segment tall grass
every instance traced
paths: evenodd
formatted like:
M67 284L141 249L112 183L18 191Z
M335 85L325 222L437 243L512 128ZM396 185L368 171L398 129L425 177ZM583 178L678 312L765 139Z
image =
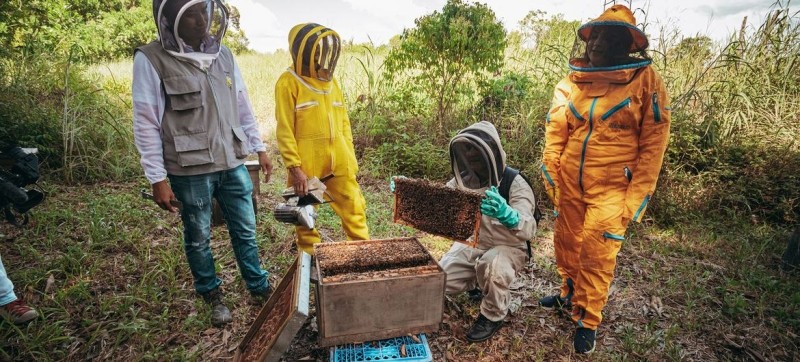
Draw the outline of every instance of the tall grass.
M743 28L722 44L712 44L708 38L689 38L663 37L659 39L665 50L656 57L673 99L673 135L662 182L654 210L665 220L679 221L684 216L744 216L758 222L794 223L800 215L800 181L796 176L800 170L800 148L796 136L800 130L800 115L796 111L800 105L800 25L798 13L790 13L788 6L777 5L762 24Z
M0 82L0 143L18 144L23 147L35 147L39 149L45 173L50 178L59 179L70 183L100 180L121 180L129 178L138 173L133 165L138 164L131 140L131 128L124 120L129 119L130 101L119 94L124 92L113 78L102 78L86 73L86 67L73 62L71 57L61 59L44 56L31 58L25 57L0 60L0 72L6 75Z
M779 6L766 22L718 44L702 38L683 38L673 31L663 31L653 58L672 95L673 121L671 144L650 215L668 229L634 227L621 259L599 349L599 359L740 359L764 355L766 359L789 360L796 356L800 297L795 279L769 269L783 248L781 224L798 222L800 158L797 139L800 96L798 16ZM0 59L0 134L13 136L24 145L37 145L53 176L71 182L137 179L131 183L103 183L86 187L45 184L52 197L34 211L34 223L22 232L0 227L2 256L20 294L38 308L45 317L21 329L0 321L0 360L187 360L229 358L257 311L246 300L223 228L215 228L212 240L223 281L238 322L228 329L208 329L209 308L193 296L190 275L180 248L180 222L139 199L135 191L144 184L131 133L131 60L83 68L63 59L27 57L10 62ZM405 80L388 83L381 77L386 48L361 45L345 48L337 72L350 112L368 207L368 221L373 238L415 235L413 230L390 223L391 196L378 179L399 173L441 180L449 176L446 140L432 132L431 102ZM513 46L507 49L506 69L483 85L475 98L461 99L450 132L479 119L490 119L499 127L510 163L535 177L542 146L544 117L555 83L566 74L572 35L562 30L531 47ZM470 325L478 307L458 298L445 328L436 339L455 359L476 360L501 350L507 360L554 360L570 354L569 334L551 331L574 328L571 322L536 308L524 308L487 348L465 344L457 337ZM274 82L291 59L285 52L237 56L265 140L274 147ZM271 212L285 177L278 162L277 179L262 189L257 238L272 276L282 275L292 260L293 229L273 222ZM557 280L548 236L538 246L530 272L538 294L526 297L531 303L552 290L544 279ZM320 227L326 241L345 238L330 208L321 208ZM437 258L450 246L448 241L422 240ZM655 296L666 305L665 314L642 311Z

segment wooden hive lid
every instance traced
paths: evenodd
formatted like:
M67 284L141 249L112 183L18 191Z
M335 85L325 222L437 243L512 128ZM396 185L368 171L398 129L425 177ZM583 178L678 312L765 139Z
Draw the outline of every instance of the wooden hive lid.
M311 255L301 251L299 256L283 277L280 283L261 310L237 349L234 358L235 362L258 361L279 361L283 354L289 349L291 342L302 326L309 314L310 302L309 298L311 267Z

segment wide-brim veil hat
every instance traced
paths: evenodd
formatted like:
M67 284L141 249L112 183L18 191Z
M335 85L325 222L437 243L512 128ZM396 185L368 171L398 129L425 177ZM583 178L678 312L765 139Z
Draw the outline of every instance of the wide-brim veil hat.
M579 38L585 42L588 40L595 26L621 26L627 28L631 34L633 40L629 52L633 53L645 50L649 46L649 42L644 32L636 26L636 20L632 12L627 6L617 4L607 9L598 17L582 25L577 31Z

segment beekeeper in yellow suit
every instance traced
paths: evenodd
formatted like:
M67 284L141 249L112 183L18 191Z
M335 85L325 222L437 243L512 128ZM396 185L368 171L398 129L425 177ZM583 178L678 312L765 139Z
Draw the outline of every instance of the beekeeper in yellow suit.
M341 49L340 36L334 31L319 24L307 23L294 26L288 36L289 48L293 63L279 78L275 87L276 116L277 124L276 132L279 149L288 173L288 182L301 197L308 192L308 179L314 177L321 178L333 174L332 178L326 181L327 193L333 201L330 205L340 218L347 237L352 240L364 240L369 239L365 210L365 201L356 179L358 167L354 150L351 128L341 89L333 74ZM321 240L317 230L297 226L297 249L313 254L313 245Z
M546 119L546 142L541 168L545 186L556 211L554 240L557 269L562 279L560 294L542 298L539 303L546 308L570 308L577 327L574 337L574 349L580 354L594 351L596 330L602 319L601 312L608 300L608 290L614 275L617 254L621 248L629 221L641 221L654 191L668 141L670 124L669 98L661 78L651 65L651 59L645 54L649 40L637 26L632 12L622 4L607 9L597 18L581 26L576 32L585 48L581 56L573 57L569 64L571 71L556 87L552 104Z

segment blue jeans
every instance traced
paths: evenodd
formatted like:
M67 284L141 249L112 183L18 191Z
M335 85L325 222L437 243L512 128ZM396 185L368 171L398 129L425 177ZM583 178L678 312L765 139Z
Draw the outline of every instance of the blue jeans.
M210 241L212 210L212 197L216 199L225 218L234 252L242 277L250 291L257 293L262 292L268 288L268 273L261 268L255 236L255 214L251 198L253 186L246 167L242 165L233 169L205 174L189 176L181 176L169 175L171 187L176 197L184 205L181 213L184 226L184 248L193 277L196 293L205 294L219 287L222 283L216 274L214 259L211 252Z
M4 306L18 299L13 291L14 287L10 279L8 278L1 258L0 259L0 306Z

